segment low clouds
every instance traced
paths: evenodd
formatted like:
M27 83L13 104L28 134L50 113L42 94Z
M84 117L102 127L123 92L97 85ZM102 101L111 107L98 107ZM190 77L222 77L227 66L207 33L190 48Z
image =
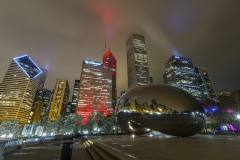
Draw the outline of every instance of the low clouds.
M45 87L49 89L53 89L57 78L68 79L72 91L74 79L80 79L81 68L83 59L90 59L98 61L102 61L105 40L117 59L117 83L118 93L123 90L127 90L126 48L125 44L128 37L132 32L143 34L146 40L150 72L155 84L163 83L164 64L170 58L174 50L181 55L192 59L195 66L199 66L208 68L214 84L217 91L231 91L235 89L240 89L240 72L237 68L240 55L240 50L238 46L240 42L240 22L238 18L240 11L237 6L240 2L223 0L203 1L176 0L164 1L155 0L149 1L142 0L122 1L92 0L88 1L77 0L69 1L57 0L49 1L33 0L17 1L10 0L8 1L1 0L0 11L0 49L1 57L0 80L3 78L12 58L26 53L30 55L35 62L41 67L49 66L49 71Z

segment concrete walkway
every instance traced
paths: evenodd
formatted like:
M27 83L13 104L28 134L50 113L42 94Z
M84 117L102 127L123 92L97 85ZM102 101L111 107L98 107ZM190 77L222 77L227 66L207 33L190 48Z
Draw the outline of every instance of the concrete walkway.
M71 140L63 140L61 141L54 141L46 144L44 143L39 144L35 145L22 149L20 149L4 154L4 160L60 160L62 145L61 147L62 142L69 141ZM71 160L91 160L91 158L84 146L80 140L81 139L78 139L74 141L74 144L72 152L72 156Z
M240 149L239 151L240 143L240 136L234 136L208 135L197 135L190 137L181 138L164 135L158 136L142 136L120 135L116 136L88 136L89 139L95 142L99 142L104 144L111 148L135 158L135 159L148 160L240 160L240 155L239 157Z

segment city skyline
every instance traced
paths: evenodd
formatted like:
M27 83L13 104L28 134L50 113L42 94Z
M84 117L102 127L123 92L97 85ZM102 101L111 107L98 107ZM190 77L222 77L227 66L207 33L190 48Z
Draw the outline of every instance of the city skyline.
M75 79L80 79L81 67L83 59L92 59L97 61L101 61L104 50L104 42L107 41L107 46L110 46L118 62L117 75L117 97L122 90L127 90L127 65L126 48L125 44L127 39L132 32L140 34L144 36L146 42L150 75L153 79L153 84L163 84L162 74L164 73L164 66L167 60L174 54L192 59L194 66L203 66L208 69L213 83L217 92L226 91L232 91L240 89L240 70L238 70L238 64L240 48L238 47L239 41L239 33L240 23L237 16L240 12L237 6L238 1L233 1L229 2L222 0L218 0L205 3L203 2L182 1L172 0L168 2L163 2L155 1L147 2L141 0L137 3L131 2L108 2L103 0L89 2L73 1L70 3L62 1L41 2L31 1L20 2L2 1L0 8L0 15L1 25L0 32L1 56L0 81L2 81L9 65L13 58L27 54L37 63L39 67L48 69L48 74L44 88L53 90L57 79L68 79L71 93L73 89Z

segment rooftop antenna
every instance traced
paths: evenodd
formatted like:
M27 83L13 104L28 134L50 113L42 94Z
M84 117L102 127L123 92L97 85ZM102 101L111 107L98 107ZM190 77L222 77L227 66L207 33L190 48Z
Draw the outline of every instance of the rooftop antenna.
M104 53L106 53L106 40L105 42L105 46Z

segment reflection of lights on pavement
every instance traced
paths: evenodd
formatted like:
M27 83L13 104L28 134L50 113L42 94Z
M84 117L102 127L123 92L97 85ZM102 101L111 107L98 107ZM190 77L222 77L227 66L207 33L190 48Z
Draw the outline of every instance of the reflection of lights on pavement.
M135 136L133 133L132 135L133 139Z

